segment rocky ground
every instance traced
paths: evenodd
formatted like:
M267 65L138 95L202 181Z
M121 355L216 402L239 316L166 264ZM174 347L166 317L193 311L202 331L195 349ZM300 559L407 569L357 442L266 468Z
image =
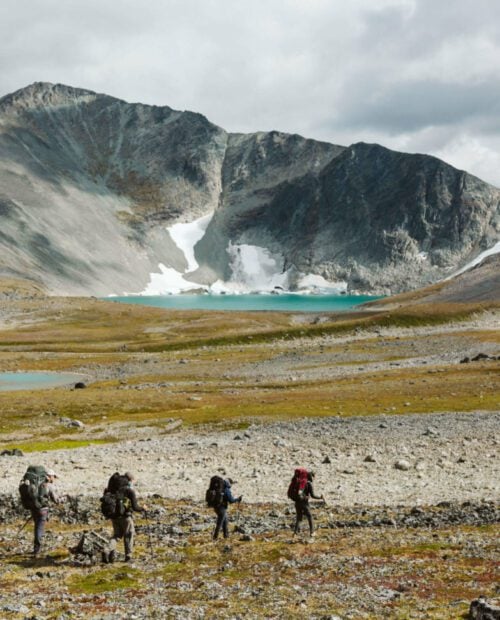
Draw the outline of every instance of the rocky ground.
M362 619L371 618L464 618L478 588L487 597L494 597L498 557L499 507L491 502L440 503L437 507L347 508L317 506L313 511L317 527L316 537L292 536L293 509L282 504L261 504L232 509L230 539L212 543L210 537L215 516L200 503L167 501L152 496L146 519L138 519L136 552L132 563L124 563L122 554L112 567L100 564L100 535L105 541L109 530L96 510L97 498L70 498L64 506L56 509L46 537L47 555L33 562L28 554L31 532L17 533L22 521L16 519L16 507L4 495L0 515L2 525L0 582L2 586L0 609L3 618L47 619L52 618L136 618L267 618ZM84 531L89 532L81 549L75 549Z
M30 559L31 525L18 535L22 522L17 498L11 494L32 456L0 456L2 498L0 548L1 617L30 619L123 618L300 618L355 620L371 618L465 618L470 601L482 593L490 600L497 595L500 521L498 447L500 413L478 412L348 418L309 419L261 425L228 431L175 431L162 438L146 437L117 444L41 453L37 458L58 469L60 491L70 496L54 512L45 544L47 556L34 562ZM109 530L97 511L99 492L109 474L116 469L136 471L138 493L148 504L147 519L138 518L137 552L133 564L117 563L111 567L100 564L99 547L94 547L95 557L69 553L85 530L107 538ZM302 464L317 470L316 491L325 493L326 505L317 501L313 510L318 529L315 539L292 537L293 507L284 499L289 479L294 466ZM209 541L215 516L201 501L209 478L214 472L235 477L234 492L245 496L241 507L232 507L231 538L215 545Z
M500 497L499 433L500 412L451 413L438 414L358 417L352 418L333 417L266 424L254 424L240 430L221 431L203 429L197 432L178 430L161 437L150 436L155 430L147 427L140 429L144 437L115 444L97 445L71 450L58 450L37 454L38 461L56 469L60 477L59 485L62 492L72 494L94 494L100 491L111 473L130 469L135 472L139 492L146 494L158 493L165 497L198 500L203 498L208 479L212 474L221 473L236 480L235 491L251 502L280 502L285 499L288 483L295 467L304 466L317 471L316 485L333 505L407 505L434 504L440 501L495 500ZM34 460L33 454L14 456L0 456L0 492L7 493L15 488L28 464Z

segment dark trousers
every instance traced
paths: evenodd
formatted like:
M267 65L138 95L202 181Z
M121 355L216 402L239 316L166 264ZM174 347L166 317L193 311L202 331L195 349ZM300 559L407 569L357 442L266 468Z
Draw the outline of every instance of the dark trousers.
M313 531L313 523L312 516L310 510L308 501L303 499L295 501L296 516L296 520L294 530L295 533L298 533L300 529L300 524L304 516L306 517L309 525L309 530L312 535Z
M217 520L215 528L213 535L213 539L216 540L219 534L221 527L222 529L224 538L228 538L228 526L227 507L223 505L214 508L217 516Z
M48 515L49 511L48 508L43 508L39 510L32 510L31 513L34 523L34 553L37 554L40 550L42 541L45 531L45 525L48 519Z

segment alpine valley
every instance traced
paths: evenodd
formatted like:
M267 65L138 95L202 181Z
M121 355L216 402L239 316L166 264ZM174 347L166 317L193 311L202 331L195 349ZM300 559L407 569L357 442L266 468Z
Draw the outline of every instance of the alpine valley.
M358 143L345 147L273 131L248 134L228 133L199 114L148 105L128 103L109 96L58 84L36 83L0 99L0 276L31 279L52 294L101 295L132 293L158 294L184 291L243 292L273 290L345 291L378 294L398 293L429 285L452 275L484 253L499 249L500 215L500 190L431 156L399 153L375 144Z

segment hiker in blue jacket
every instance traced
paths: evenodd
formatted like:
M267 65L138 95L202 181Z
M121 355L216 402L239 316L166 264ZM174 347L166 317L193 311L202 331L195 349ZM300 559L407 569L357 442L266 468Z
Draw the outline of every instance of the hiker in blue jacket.
M231 491L231 487L233 482L230 478L225 480L224 481L224 485L223 498L221 503L213 508L217 515L217 520L213 536L213 541L217 540L221 527L222 529L224 538L228 538L228 526L227 509L229 504L236 503L241 503L242 498L241 494L238 498L234 498Z

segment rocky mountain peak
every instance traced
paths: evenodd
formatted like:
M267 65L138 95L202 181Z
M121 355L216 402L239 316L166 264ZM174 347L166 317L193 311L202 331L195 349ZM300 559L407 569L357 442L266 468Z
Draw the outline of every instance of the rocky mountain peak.
M0 110L5 113L20 113L27 110L39 108L43 109L70 106L83 102L89 102L94 100L99 97L108 97L104 95L99 95L93 91L69 86L61 84L55 84L47 82L35 82L25 87L20 89L0 99Z

